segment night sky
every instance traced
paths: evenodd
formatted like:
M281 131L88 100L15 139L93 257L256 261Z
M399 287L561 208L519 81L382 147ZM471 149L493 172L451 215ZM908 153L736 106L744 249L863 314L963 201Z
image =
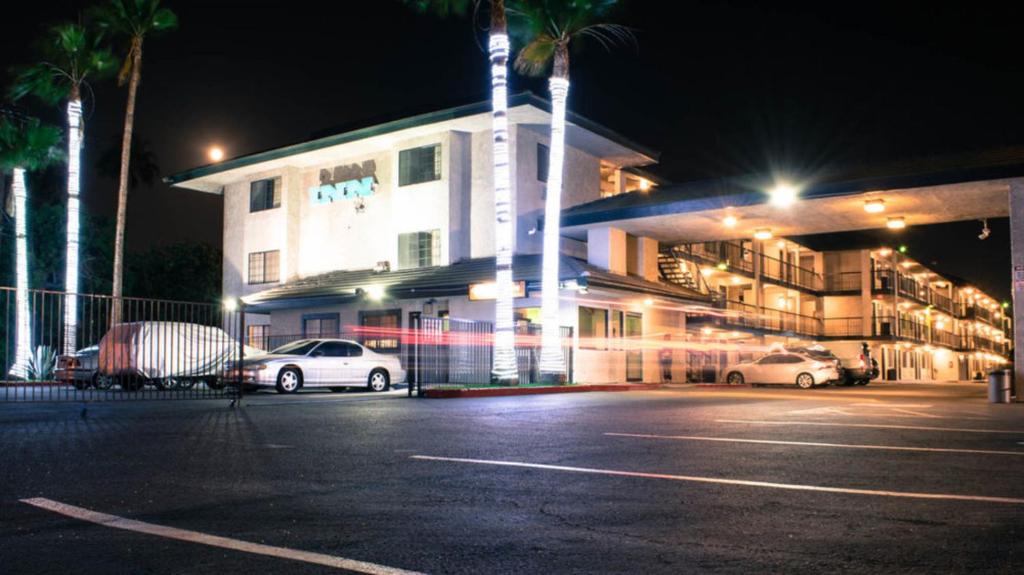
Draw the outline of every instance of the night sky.
M838 167L1024 144L1022 51L1019 38L1020 14L990 3L883 2L791 4L756 2L673 2L633 0L621 18L636 29L640 47L611 54L592 44L573 54L570 109L663 153L658 174L677 181L771 169L800 175ZM334 2L236 0L166 1L181 19L179 29L146 43L135 130L154 152L164 175L205 163L205 149L219 143L231 157L308 139L313 134L487 98L488 78L482 28L464 20L444 21L413 13L396 1ZM913 256L955 275L978 278L980 286L1004 298L1009 294L1009 242L1007 222L994 220L992 238L978 242L979 222L967 222L907 230L903 239ZM128 246L134 250L185 239L221 243L221 198L157 185L136 191L129 201ZM95 99L87 104L85 205L96 214L114 215L116 183L99 175L90 161L119 143L125 93L110 81L95 85ZM0 54L1 68L31 60L31 43L45 24L73 17L88 1L50 0L21 4L22 15L5 12ZM546 93L545 82L514 77L511 89ZM60 123L60 114L30 105L32 111Z

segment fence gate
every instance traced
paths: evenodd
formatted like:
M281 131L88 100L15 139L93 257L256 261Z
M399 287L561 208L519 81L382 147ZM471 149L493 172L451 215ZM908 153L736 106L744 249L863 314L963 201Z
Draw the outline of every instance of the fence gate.
M423 395L425 390L433 388L463 388L490 384L493 352L493 324L489 322L446 318L415 316L410 321L411 332L405 357L409 375L409 394ZM516 354L520 384L538 383L540 379L538 364L540 353L540 325L528 324L517 329ZM560 328L568 382L572 380L572 350L573 328L564 326Z
M176 399L236 399L241 391L236 366L244 353L243 340L244 311L228 310L217 304L159 300L75 294L40 290L18 291L12 288L0 288L0 368L0 402L64 401L77 402Z

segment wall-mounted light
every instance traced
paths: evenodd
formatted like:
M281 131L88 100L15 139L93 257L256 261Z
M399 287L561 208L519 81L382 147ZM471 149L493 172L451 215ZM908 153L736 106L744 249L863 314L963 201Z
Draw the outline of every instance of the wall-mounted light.
M384 298L385 291L384 286L377 284L373 285L369 285L362 288L365 296L372 300L378 301Z
M886 224L887 228L892 229L903 229L907 226L905 220L903 216L897 216L895 217L889 217Z
M754 238L760 240L767 240L772 238L772 231L768 228L762 228L755 230Z
M654 300L652 298L648 297L643 300L643 304L648 307L653 305L654 304Z
M864 208L865 212L874 214L881 213L885 211L885 203L883 199L873 199L864 201Z

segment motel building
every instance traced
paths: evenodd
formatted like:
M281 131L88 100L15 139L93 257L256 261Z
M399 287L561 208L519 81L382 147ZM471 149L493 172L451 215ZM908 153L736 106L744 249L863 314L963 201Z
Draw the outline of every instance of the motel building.
M946 381L970 379L1008 361L1013 346L1012 311L965 281L925 267L893 244L818 251L794 236L883 227L894 217L908 225L1008 216L1010 187L1005 166L883 176L805 188L790 208L772 205L769 182L741 178L667 186L642 170L655 163L658 154L571 112L567 118L560 277L562 330L571 382L716 382L728 363L752 358L777 346L871 344L885 380ZM487 328L494 315L494 244L490 102L483 102L388 122L192 169L166 178L173 186L224 197L223 288L225 301L244 301L249 345L264 349L310 337L351 337L378 351L397 354L408 364L414 350L409 328L438 317L445 329ZM510 147L515 241L515 314L524 349L537 345L539 331L541 253L550 105L529 93L509 98ZM450 377L487 382L490 357L473 356L479 365ZM520 352L520 381L535 380L534 353ZM868 201L882 201L885 213L865 209Z

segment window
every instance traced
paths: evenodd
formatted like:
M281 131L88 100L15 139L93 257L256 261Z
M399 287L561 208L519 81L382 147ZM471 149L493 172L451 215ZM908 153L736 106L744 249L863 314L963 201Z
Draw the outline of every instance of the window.
M427 231L399 234L399 269L408 269L434 266L440 264L440 230Z
M251 325L247 327L248 339L248 345L249 345L260 350L266 351L269 347L269 325Z
M549 167L550 152L548 146L538 143L537 146L537 180L541 182L547 182Z
M580 348L585 349L595 349L604 350L607 346L607 341L608 311L606 310L580 306L579 309L579 326Z
M777 363L792 364L801 363L805 361L802 357L795 355L784 355L779 357Z
M248 284L259 284L279 282L279 251L254 252L249 254L248 271Z
M283 355L294 355L303 356L310 352L320 341L315 340L302 340L283 345L273 350L271 353Z
M254 181L250 185L250 212L255 212L267 210L279 207L281 199L280 186L280 178L272 178Z
M609 335L610 339L610 349L615 350L620 350L623 348L622 343L623 329L622 331L623 321L623 312L614 310L612 312L611 310Z
M438 144L399 151L399 186L403 186L438 180L441 178L441 148Z
M398 352L400 347L401 309L360 312L360 325L362 329L362 343L365 347L378 352L390 353Z
M329 341L321 344L316 350L322 357L358 357L362 355L362 349L358 346L352 343L347 342Z
M327 314L309 314L303 316L303 338L337 337L339 333L339 314L335 313L329 313Z

